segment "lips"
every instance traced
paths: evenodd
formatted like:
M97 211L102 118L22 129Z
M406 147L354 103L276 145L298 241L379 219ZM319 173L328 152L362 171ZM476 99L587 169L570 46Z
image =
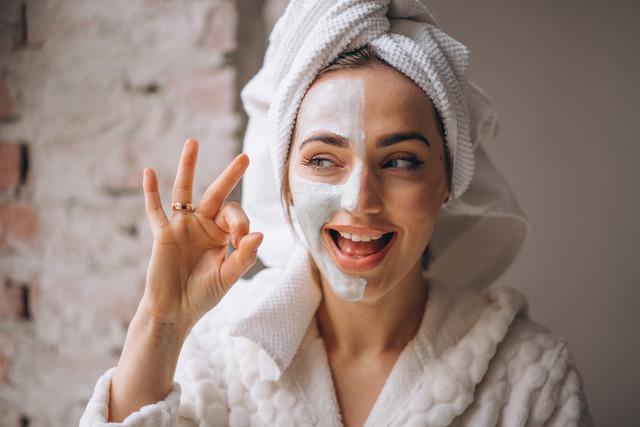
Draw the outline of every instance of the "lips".
M328 228L324 231L325 241L338 265L344 269L357 272L363 272L371 269L380 264L395 242L396 232L368 231L362 231L362 229L342 226L344 227ZM365 241L353 241L360 239L360 236L365 236Z
M386 233L376 240L364 241L359 241L357 242L351 239L344 237L334 230L330 230L331 236L338 247L341 251L354 257L365 257L376 253L382 250L388 243L391 240L393 233Z

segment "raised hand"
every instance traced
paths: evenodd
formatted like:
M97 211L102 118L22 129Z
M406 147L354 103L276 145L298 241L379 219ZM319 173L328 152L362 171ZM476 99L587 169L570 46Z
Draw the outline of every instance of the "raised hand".
M192 326L203 314L216 305L226 292L255 261L257 249L262 240L262 233L249 233L249 221L237 202L224 204L225 200L240 180L249 163L248 157L242 154L235 158L222 174L207 189L195 210L173 212L170 220L165 213L159 197L157 179L152 169L145 169L143 183L146 211L154 236L152 253L147 273L144 295L130 324L121 356L110 385L109 420L119 422L143 406L161 400L171 389L178 357L185 339ZM190 138L184 145L172 194L172 202L191 203L198 144ZM236 249L226 258L229 243Z
M262 233L249 233L249 220L240 206L236 202L223 203L240 180L249 163L246 153L235 158L219 177L207 188L195 210L174 210L170 220L165 213L159 197L157 179L153 169L145 169L143 183L146 213L154 236L151 258L149 263L144 294L139 309L156 321L180 325L190 328L202 315L215 306L234 283L255 263L257 250L262 240ZM189 138L184 145L172 194L172 203L192 203L192 190L199 143ZM229 243L236 249L226 258Z

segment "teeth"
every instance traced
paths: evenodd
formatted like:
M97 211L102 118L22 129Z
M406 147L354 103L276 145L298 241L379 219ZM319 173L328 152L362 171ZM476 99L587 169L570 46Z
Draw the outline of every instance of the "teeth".
M344 232L340 232L340 234L343 238L351 240L354 242L368 242L372 240L376 240L382 237L383 236L379 234L377 235L360 235Z

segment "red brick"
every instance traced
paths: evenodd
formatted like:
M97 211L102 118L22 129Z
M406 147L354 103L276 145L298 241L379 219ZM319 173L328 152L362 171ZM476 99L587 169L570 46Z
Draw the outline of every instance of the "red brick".
M35 236L37 229L37 215L34 207L30 204L22 202L16 202L11 204L9 212L9 231L11 236L21 240L30 240Z
M0 192L12 192L18 183L20 178L21 158L21 153L20 144L16 143L8 143L0 142Z
M7 243L11 244L15 241L30 241L35 237L37 230L37 215L34 208L31 204L24 202L6 202L0 204L0 246Z

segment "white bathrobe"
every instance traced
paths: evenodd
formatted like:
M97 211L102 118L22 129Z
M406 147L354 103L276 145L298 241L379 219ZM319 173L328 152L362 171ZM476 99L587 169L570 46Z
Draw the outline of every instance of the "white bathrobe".
M107 423L110 382L114 367L100 377L80 422L81 427L109 425L138 426L341 426L340 413L324 346L315 321L315 313L322 297L319 285L314 279L311 262L305 250L297 247L286 269L267 268L250 280L239 281L217 306L196 324L187 339L180 355L173 389L164 400L145 406L121 423ZM419 330L400 355L368 417L365 426L592 426L581 382L564 340L528 318L526 299L520 292L509 288L494 288L481 292L460 290L437 282L430 282L426 307Z

